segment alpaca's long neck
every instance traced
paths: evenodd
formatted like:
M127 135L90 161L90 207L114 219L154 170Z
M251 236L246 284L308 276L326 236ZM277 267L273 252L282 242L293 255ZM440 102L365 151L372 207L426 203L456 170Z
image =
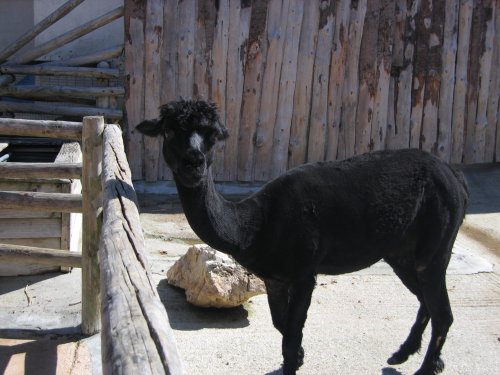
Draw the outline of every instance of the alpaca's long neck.
M190 225L196 234L205 242L213 248L231 255L238 255L247 249L251 244L260 224L259 209L251 200L239 203L227 201L216 191L210 170L206 178L197 187L187 187L183 185L176 179L177 190L186 216Z

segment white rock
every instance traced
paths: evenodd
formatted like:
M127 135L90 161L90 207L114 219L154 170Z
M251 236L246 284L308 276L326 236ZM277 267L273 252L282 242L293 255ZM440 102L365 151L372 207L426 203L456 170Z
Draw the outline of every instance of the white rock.
M217 251L206 245L194 245L167 271L167 279L170 284L185 289L187 301L197 306L206 307L237 307L253 296L266 293L263 281L247 271L226 254Z

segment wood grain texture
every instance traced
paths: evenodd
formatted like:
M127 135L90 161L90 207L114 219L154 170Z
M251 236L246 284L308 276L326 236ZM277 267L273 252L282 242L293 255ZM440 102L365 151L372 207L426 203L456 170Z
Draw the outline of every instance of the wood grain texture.
M322 7L320 11L319 26L314 64L312 87L310 110L309 129L309 133L307 151L307 161L311 162L324 160L326 147L328 118L328 89L329 81L330 63L332 52L332 44L335 27L334 23L335 17L335 10L334 3L332 2L327 6Z
M41 248L25 246L4 244L0 244L0 263L7 263L36 264L54 266L77 267L81 267L81 253L70 252L62 250Z
M264 0L254 1L251 10L251 14L249 36L247 44L247 52L245 69L244 73L245 77L244 81L240 125L238 140L238 181L253 181L254 177L254 156L257 139L257 129L259 121L259 117L263 84L262 78L267 54L267 39L264 33L266 28L268 9L268 2Z
M272 145L270 173L270 177L274 178L287 171L289 142L294 100L294 92L296 84L299 45L300 41L300 34L304 11L304 2L300 0L292 0L289 5L287 17L288 21L284 37L285 41L283 48L283 55L278 94L278 98L276 112L276 119L272 136Z
M272 154L274 127L276 123L276 116L278 104L279 87L280 81L286 30L288 19L280 15L284 14L288 14L290 0L271 0L269 3L267 21L266 36L267 34L267 56L265 68L263 76L263 86L258 124L256 131L255 138L254 181L265 181L270 179L271 175L271 170L269 161L272 159Z
M82 196L78 194L52 193L36 192L0 191L0 208L10 209L27 210L51 212L82 212Z
M145 14L144 2L136 2L132 0L126 0L125 5L125 99L124 113L125 117L125 142L133 178L139 180L144 178L144 168L143 161L144 157L143 144L143 135L134 129L144 118L144 20Z
M159 114L160 100L161 75L160 64L160 52L162 43L163 23L163 12L164 0L146 1L145 16L144 47L144 83L145 87L144 92L144 117L148 119L157 118ZM156 137L144 137L143 141L144 145L144 158L143 163L145 180L152 182L157 181L159 173L160 145L160 139Z
M82 123L59 121L10 119L6 118L0 118L0 135L26 136L58 138L76 140L81 140L82 134Z
M366 0L358 2L356 7L351 6L348 36L348 42L349 47L347 52L344 84L342 90L342 109L341 122L339 130L339 138L338 155L339 159L344 159L353 156L355 152L356 120L356 113L358 101L359 79L359 57L365 17L367 6Z
M159 299L155 284L152 279L144 247L144 243L138 210L137 198L132 183L131 174L124 151L119 127L110 124L104 131L102 188L104 193L103 198L103 230L100 248L102 300L102 353L104 374L185 374L165 309Z
M342 102L343 88L345 77L345 71L347 52L350 47L348 43L348 37L350 10L350 0L342 0L337 3L335 25L335 29L331 59L330 76L330 80L328 94L328 118L326 160L336 160L338 156L339 138L339 132L341 124L342 114Z
M82 300L82 332L88 336L100 331L100 298L99 277L100 273L98 255L102 219L101 215L102 207L102 194L100 181L102 170L102 136L104 128L104 118L97 116L83 118L82 146L83 156L82 183Z
M457 54L454 93L453 110L452 148L451 161L454 163L461 163L463 159L465 139L466 109L466 98L468 82L468 72L469 50L472 21L472 15L474 3L472 0L462 0L460 3Z
M291 168L301 165L306 161L306 156L308 139L310 112L310 107L313 83L313 75L319 20L319 6L314 2L307 2L304 5L304 12L298 52L297 70L290 132L289 145L288 167Z

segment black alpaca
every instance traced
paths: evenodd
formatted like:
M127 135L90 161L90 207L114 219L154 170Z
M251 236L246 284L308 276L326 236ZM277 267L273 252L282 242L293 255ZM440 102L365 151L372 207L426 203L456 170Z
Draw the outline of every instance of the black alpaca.
M173 174L187 219L198 236L209 245L232 256L241 264L265 280L273 323L282 335L283 374L294 374L303 362L302 334L317 274L337 275L363 269L382 259L390 265L403 283L421 301L416 320L407 339L388 360L388 364L400 364L420 348L423 331L431 319L432 335L423 363L417 374L437 374L445 368L440 355L446 336L453 319L447 292L445 276L455 238L464 217L468 198L467 184L462 174L430 154L416 150L384 151L358 156L344 161L307 164L291 170L267 184L257 193L239 202L227 201L216 192L211 172L215 144L228 137L227 129L220 123L215 105L206 102L181 100L163 105L159 119L143 121L136 129L146 135L163 137L163 155Z

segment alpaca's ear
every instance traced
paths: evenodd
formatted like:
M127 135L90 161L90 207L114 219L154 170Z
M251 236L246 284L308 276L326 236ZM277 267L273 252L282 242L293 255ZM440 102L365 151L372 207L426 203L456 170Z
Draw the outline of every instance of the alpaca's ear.
M216 121L214 125L217 131L216 134L217 140L221 141L226 139L229 137L229 133L227 128L220 121Z
M147 136L153 137L157 137L162 131L162 127L159 120L145 120L135 127L141 133Z

